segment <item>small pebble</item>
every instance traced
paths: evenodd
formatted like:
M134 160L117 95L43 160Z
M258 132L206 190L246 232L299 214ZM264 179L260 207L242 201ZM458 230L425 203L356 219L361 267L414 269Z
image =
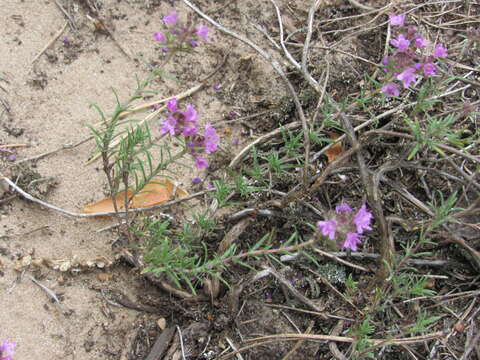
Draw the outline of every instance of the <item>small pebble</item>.
M166 319L164 318L159 318L157 321L157 326L160 328L158 329L164 330L166 327Z

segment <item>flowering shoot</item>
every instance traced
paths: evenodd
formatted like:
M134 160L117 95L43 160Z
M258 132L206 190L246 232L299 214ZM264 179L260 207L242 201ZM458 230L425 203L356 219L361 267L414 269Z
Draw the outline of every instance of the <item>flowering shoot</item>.
M400 88L395 81L399 81L403 86L403 88L409 88L421 77L425 78L437 75L437 65L433 63L436 59L448 56L447 50L440 44L437 44L432 52L428 55L426 50L429 44L422 34L418 33L416 26L405 26L406 15L402 14L396 15L392 13L389 17L390 24L392 28L392 38L389 43L396 49L392 55L384 57L382 61L383 68L388 82L380 89L387 97L400 96Z
M358 251L358 246L361 242L361 238L360 235L364 233L365 230L372 230L370 225L374 215L368 210L365 204L362 205L359 210L355 213L348 203L343 203L335 207L335 212L331 212L331 220L319 221L317 224L317 229L323 236L327 237L331 240L334 240L339 247L349 249L354 251Z

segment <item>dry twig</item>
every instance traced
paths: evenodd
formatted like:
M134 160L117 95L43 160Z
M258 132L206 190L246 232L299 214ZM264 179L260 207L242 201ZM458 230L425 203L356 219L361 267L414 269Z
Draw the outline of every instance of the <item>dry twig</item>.
M64 25L53 37L44 47L34 58L31 62L31 65L33 65L44 52L58 39L65 30L68 25L69 22L67 21Z

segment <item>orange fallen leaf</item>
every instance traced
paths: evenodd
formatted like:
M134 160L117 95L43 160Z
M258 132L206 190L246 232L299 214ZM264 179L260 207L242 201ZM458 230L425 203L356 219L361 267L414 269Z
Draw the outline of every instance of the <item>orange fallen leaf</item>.
M98 273L97 276L98 280L103 281L101 282L106 282L110 280L113 276L113 274L111 273Z
M336 160L339 156L343 154L343 146L341 141L340 141L336 143L325 152L326 155L328 159L329 164L330 163ZM340 136L336 133L331 131L327 133L333 141L334 140L338 138Z
M128 198L130 199L129 208L134 209L144 208L159 204L171 200L173 196L173 192L175 188L175 184L171 180L164 178L154 178L152 181L144 186L141 191L132 197L133 191L129 189L127 192ZM108 197L98 202L86 205L83 209L83 213L97 213L110 212L114 211L112 197ZM119 210L123 210L125 208L124 204L125 192L121 192L114 197ZM175 193L175 199L183 198L189 194L185 191L177 186Z

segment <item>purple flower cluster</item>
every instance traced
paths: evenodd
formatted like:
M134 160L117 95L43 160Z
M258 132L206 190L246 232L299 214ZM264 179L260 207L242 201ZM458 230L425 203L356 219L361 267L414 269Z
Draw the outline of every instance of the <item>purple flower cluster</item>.
M0 360L13 360L12 355L13 357L14 351L15 346L16 348L16 343L7 341L8 340L5 340L1 343L0 348Z
M198 119L198 113L192 105L189 103L184 111L180 111L178 107L176 98L173 98L168 101L167 106L168 111L166 120L163 121L160 131L163 135L167 133L173 136L183 136L188 149L195 159L195 165L200 169L208 167L208 163L206 159L200 155L201 153L210 154L216 151L218 147L219 138L215 129L212 125L206 123L204 130L203 135L199 134L200 127L197 123Z
M373 217L372 213L367 208L364 203L356 213L348 204L344 203L337 206L331 220L321 221L317 222L317 229L322 235L326 236L331 240L336 240L342 248L348 248L356 252L361 241L360 235L366 230L372 230L370 225Z
M389 82L382 87L382 92L387 96L400 96L400 85L394 81L398 80L406 88L416 81L418 76L426 77L436 75L437 66L434 62L436 59L448 56L447 50L440 44L436 45L431 55L425 55L424 50L428 47L428 43L421 34L417 32L417 26L405 26L406 14L392 15L389 16L393 37L389 43L396 49L392 55L384 57L382 63L385 71L393 81Z
M198 41L201 40L205 42L209 42L209 28L204 25L194 25L189 17L185 25L179 23L177 13L174 11L167 16L163 17L163 21L169 31L163 32L158 32L154 33L154 39L162 45L162 51L167 52L172 48L179 50L187 50L192 48L198 46Z

